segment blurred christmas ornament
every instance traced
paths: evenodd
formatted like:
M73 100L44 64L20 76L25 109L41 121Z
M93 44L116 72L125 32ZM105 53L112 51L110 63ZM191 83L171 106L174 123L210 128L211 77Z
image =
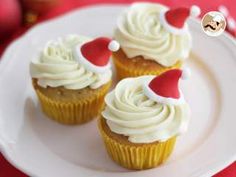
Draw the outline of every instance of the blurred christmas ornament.
M226 30L235 37L236 37L236 22L232 16L230 15L228 9L224 6L222 5L218 7L218 10L225 16L227 24L226 26Z
M9 35L19 27L21 23L21 18L22 16L20 4L18 0L0 0L0 41L1 41L6 38L10 36Z
M24 9L37 13L39 15L40 15L47 12L51 9L55 7L58 4L59 0L22 0L23 5Z
M38 14L30 11L29 11L25 13L24 17L24 21L26 25L30 25L34 24L37 20L38 18Z
M47 12L53 8L57 5L58 5L59 0L21 0L22 2L23 7L24 11L24 21L26 25L31 25L35 23L37 21L38 17L39 16Z

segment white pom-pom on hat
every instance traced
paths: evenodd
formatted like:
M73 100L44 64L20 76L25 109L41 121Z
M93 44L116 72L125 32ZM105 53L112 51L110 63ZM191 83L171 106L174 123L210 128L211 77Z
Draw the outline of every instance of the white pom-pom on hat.
M120 46L120 44L115 40L113 40L109 43L108 48L109 50L114 52L119 50Z
M183 71L182 72L181 79L185 80L190 78L191 76L191 70L189 68L185 68L181 70Z
M200 6L194 5L192 7L191 5L190 14L191 16L196 17L200 15L201 11L202 10L198 7Z

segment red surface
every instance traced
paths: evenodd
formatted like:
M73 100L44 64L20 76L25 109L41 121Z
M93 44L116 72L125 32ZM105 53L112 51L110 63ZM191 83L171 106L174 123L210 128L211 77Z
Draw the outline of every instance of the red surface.
M0 3L0 40L3 39L5 39L6 34L11 34L16 29L20 26L21 22L21 12L20 3L16 0L1 0Z
M109 3L130 3L135 1L129 0L115 0L111 1L105 0L61 0L60 4L49 12L43 15L39 20L40 21L44 21L51 18L61 15L67 12L77 8L89 5ZM201 8L203 13L212 10L216 10L218 6L223 4L224 5L228 8L231 15L233 17L236 19L236 4L235 0L216 0L212 1L200 0L196 1L192 0L158 0L155 2L160 2L167 5L172 7L176 7L179 5L186 6L190 6L193 4L199 5ZM16 169L6 161L2 155L0 155L0 177L26 177L26 175L25 175ZM4 41L0 41L0 55L4 50L8 44L29 29L26 27L20 27L13 35L6 40ZM234 163L228 167L213 177L236 177L236 163Z

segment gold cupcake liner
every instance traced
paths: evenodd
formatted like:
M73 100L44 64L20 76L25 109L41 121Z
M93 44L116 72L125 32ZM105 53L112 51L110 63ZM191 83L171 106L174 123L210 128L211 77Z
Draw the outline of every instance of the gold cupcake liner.
M161 66L154 70L152 69L145 70L140 68L141 67L133 67L128 65L129 61L127 63L123 62L122 62L118 59L120 58L114 57L114 54L112 58L116 69L117 79L120 80L129 77L135 77L145 75L159 75L169 70L173 69L177 69L181 68L182 64L183 63L179 62L174 65L170 67L166 67L162 66L161 68ZM131 60L132 59L128 59L126 60Z
M176 141L176 137L171 138L168 140L164 142L159 142L147 144L136 144L134 143L124 144L116 140L110 136L104 131L101 122L101 118L99 121L99 125L100 133L102 137L105 144L105 146L109 155L115 162L124 167L130 169L137 170L141 170L153 168L161 164L166 161L172 152Z
M100 92L92 97L88 97L84 99L79 99L75 101L71 102L67 102L57 101L47 97L38 89L36 89L36 92L41 104L42 111L50 118L60 123L72 125L85 123L97 117L103 109L104 105L104 97L105 95L108 91L110 87L111 83L108 83L104 88L100 90Z

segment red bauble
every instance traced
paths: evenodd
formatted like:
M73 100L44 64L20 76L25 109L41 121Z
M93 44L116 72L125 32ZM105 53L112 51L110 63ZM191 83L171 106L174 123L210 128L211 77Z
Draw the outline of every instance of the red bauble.
M18 0L0 0L0 40L2 40L7 37L20 26L22 17L20 4Z

